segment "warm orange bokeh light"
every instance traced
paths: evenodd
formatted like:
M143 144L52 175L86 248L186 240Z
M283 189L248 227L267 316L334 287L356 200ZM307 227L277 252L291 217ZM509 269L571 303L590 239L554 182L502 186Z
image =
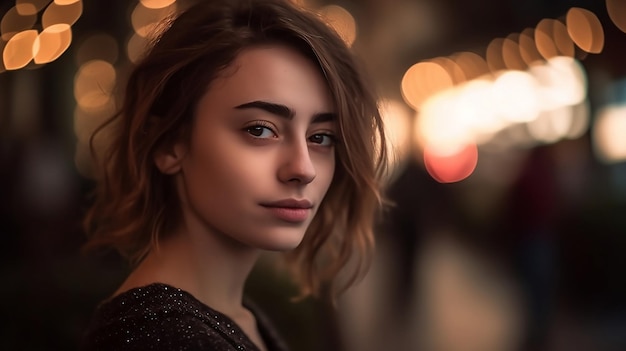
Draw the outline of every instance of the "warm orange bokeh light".
M508 36L502 43L502 59L505 65L508 69L515 70L523 70L527 68L526 62L522 59L520 51L520 47L518 43L519 38L519 34L514 33Z
M3 62L7 70L16 70L25 67L33 58L33 47L35 42L38 37L38 32L35 30L26 30L28 31L23 31L13 36L7 43L3 51Z
M51 2L51 0L16 0L16 6L17 11L20 15L25 16L35 15Z
M167 7L177 1L175 0L140 0L141 4L147 8L154 9L158 9Z
M406 71L401 83L401 88L403 97L407 103L417 111L424 101L432 95L440 91L450 88L454 85L453 79L445 68L436 62L428 61L416 63Z
M527 28L523 31L522 31L519 37L519 43L520 57L524 60L526 67L542 61L543 59L537 48L534 37L534 28Z
M502 56L504 39L502 38L496 38L491 41L487 47L486 52L486 61L491 72L495 72L506 69L506 66Z
M2 40L7 41L14 35L20 32L28 30L32 28L36 22L37 18L36 14L28 15L22 15L18 12L17 7L14 7L5 13L0 22L0 28L1 36Z
M535 35L534 39L536 44L537 50L545 60L559 55L558 49L554 40L554 32L555 24L556 20L552 19L542 19L537 25L535 29Z
M45 28L52 25L57 24L64 23L69 25L73 25L80 17L82 15L83 7L82 1L78 1L68 5L60 5L55 2L52 3L47 7L42 16L42 26Z
M449 183L458 182L465 179L471 175L475 169L478 161L478 150L476 144L469 144L459 148L455 153L449 154L439 154L436 149L432 148L428 145L425 146L423 153L425 167L430 175L437 181L441 183Z
M450 58L444 57L440 57L429 60L439 65L444 68L448 75L451 79L453 85L456 85L466 81L467 79L463 70L456 62L456 61Z
M345 9L337 5L329 5L324 7L320 10L320 14L324 17L329 25L337 32L347 45L351 46L356 39L357 31L356 21L350 13Z
M154 34L155 31L163 19L174 14L177 8L176 1L169 6L162 8L153 9L145 7L142 3L136 5L131 15L131 23L136 33L144 38Z
M134 33L129 39L126 46L128 59L134 63L138 62L139 60L145 52L147 48L149 43L147 39L141 36L136 33Z
M606 0L606 5L608 14L610 18L613 22L621 31L626 32L626 1L622 0Z
M85 110L90 111L99 110L108 104L112 98L112 93L116 80L116 72L113 66L108 62L100 60L93 60L82 65L76 75L74 85L74 94L78 105Z
M626 161L626 140L624 136L626 133L626 106L607 106L598 111L592 135L594 146L594 150L597 156L606 163L614 163Z
M561 56L574 57L575 51L573 42L568 33L567 28L561 21L555 20L553 23L553 38L555 46L557 50Z
M80 0L54 0L54 4L55 3L58 5L64 6L73 4L82 1Z
M601 24L597 16L590 11L581 8L573 7L567 13L566 18L567 30L572 40L578 47L587 52L596 54L601 52L604 46L604 32Z
M17 13L23 16L29 16L37 14L37 9L33 4L26 2L23 3L15 5L15 9Z
M462 71L466 79L469 80L482 76L489 73L489 68L484 58L477 54L472 52L465 51L452 55L451 59L455 61L458 66Z
M72 34L71 27L67 24L62 23L50 26L44 29L40 34L35 45L39 46L34 56L34 62L38 64L44 64L53 61L66 51L72 40Z

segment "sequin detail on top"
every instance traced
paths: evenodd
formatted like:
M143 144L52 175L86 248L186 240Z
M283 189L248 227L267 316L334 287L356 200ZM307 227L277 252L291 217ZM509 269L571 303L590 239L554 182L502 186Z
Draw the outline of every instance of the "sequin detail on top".
M132 289L115 297L99 306L81 346L81 350L213 350L259 351L238 325L228 317L204 304L185 291L168 285L157 283L143 287ZM269 350L285 350L281 345L273 345L272 340L265 340ZM262 324L265 320L257 318L257 323L261 332L271 330L270 326Z

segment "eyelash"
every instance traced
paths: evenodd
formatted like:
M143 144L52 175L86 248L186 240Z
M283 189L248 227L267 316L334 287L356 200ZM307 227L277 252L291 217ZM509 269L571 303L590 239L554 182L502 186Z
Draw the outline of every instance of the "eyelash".
M256 129L267 130L269 130L273 135L273 137L277 137L277 134L272 124L268 122L262 121L255 121L253 124L248 126L244 128L245 131L250 134L253 138L262 139L267 139L258 135L255 135L251 132Z
M277 133L274 126L270 123L265 121L256 121L250 125L245 127L243 130L249 134L253 138L257 139L261 139L278 138ZM337 142L337 137L333 134L329 132L315 133L306 139L317 145L324 147L333 147ZM265 137L261 136L263 132L261 132L261 135L257 135L253 134L253 130L267 130L274 134L270 137ZM328 140L328 144L314 142L310 139L317 136L326 137Z
M323 143L315 143L318 145L325 147L332 147L337 143L337 139L335 136L335 135L328 133L317 133L308 138L310 141L312 137L319 136L325 137L329 139L329 144L327 145L323 145Z

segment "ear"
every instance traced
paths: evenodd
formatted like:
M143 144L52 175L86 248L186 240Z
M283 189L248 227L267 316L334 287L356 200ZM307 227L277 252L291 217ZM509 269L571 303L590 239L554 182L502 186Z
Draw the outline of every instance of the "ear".
M155 164L160 171L165 174L172 175L178 173L181 169L183 160L185 156L187 151L185 146L181 143L176 143L167 147L160 148L154 155L154 160Z

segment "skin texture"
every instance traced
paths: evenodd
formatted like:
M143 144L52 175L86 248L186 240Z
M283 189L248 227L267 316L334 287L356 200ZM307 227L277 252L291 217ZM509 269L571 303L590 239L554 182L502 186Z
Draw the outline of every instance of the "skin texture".
M336 132L331 96L319 68L307 58L290 48L275 45L251 48L241 53L224 74L213 82L198 104L189 140L183 140L155 155L155 163L162 172L171 175L179 195L182 220L176 231L160 242L158 249L151 251L132 273L117 293L155 282L171 284L189 292L201 301L233 318L260 348L264 348L253 317L241 304L245 281L261 250L289 250L299 245L332 181L335 169L334 136ZM266 206L285 199L300 200L311 207L305 210L273 209ZM282 111L277 105L286 106L291 112Z
M201 221L209 235L225 236L246 247L270 250L286 250L294 248L300 243L332 180L335 164L334 147L334 123L323 118L332 111L331 101L324 81L316 66L298 53L284 47L262 47L243 52L223 78L217 80L199 102L189 144L180 143L176 147L178 155L182 155L177 175L177 183L180 196L185 202L186 216L194 216ZM305 220L288 221L276 215L278 209L272 210L269 205L288 199L308 202L311 206ZM290 116L282 115L266 103L281 105L291 110Z

